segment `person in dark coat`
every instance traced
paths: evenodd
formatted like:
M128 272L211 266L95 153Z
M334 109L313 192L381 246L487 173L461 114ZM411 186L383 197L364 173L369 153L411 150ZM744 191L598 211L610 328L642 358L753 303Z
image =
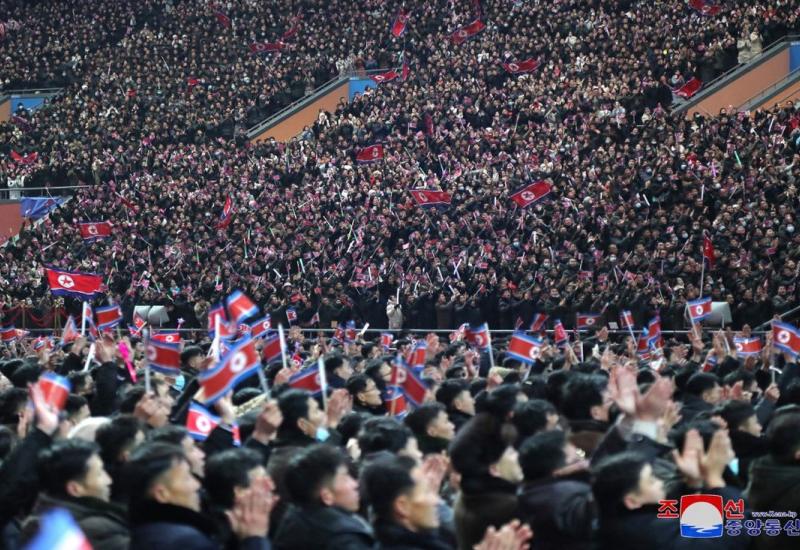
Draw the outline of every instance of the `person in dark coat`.
M155 548L167 550L219 550L223 545L216 539L219 535L211 518L200 513L200 482L192 475L190 466L180 447L163 443L149 443L135 450L124 468L123 477L129 497L129 515L131 526L130 550L151 550ZM237 507L249 506L252 513L244 514L240 508L230 518L237 518L237 523L231 526L243 550L265 550L270 547L266 537L269 520L268 500L264 495L251 493L247 499L237 503Z
M374 516L374 529L382 550L449 550L451 546L438 530L440 525L437 508L440 499L425 477L415 461L409 457L387 456L371 461L364 469L361 476L362 491Z
M38 466L41 493L32 513L23 523L23 536L32 535L36 532L41 515L54 508L65 508L72 516L94 549L105 550L127 550L129 543L129 529L124 507L110 502L111 478L104 469L99 446L95 443L77 439L72 439L58 442L39 455Z
M462 476L461 487L454 506L456 532L459 548L463 550L472 549L483 537L488 527L498 528L517 517L517 483L523 479L516 452L513 446L516 436L514 428L490 413L480 413L467 423L456 436L450 447L452 468Z
M315 445L303 449L290 461L284 481L292 504L284 516L275 536L274 545L276 549L283 550L328 549L332 550L345 549L355 550L375 548L375 539L371 526L356 513L359 509L358 482L350 475L346 457L341 450L327 445Z
M716 375L704 372L698 372L690 377L687 382L684 390L683 405L681 409L681 424L689 424L696 416L703 412L710 412L720 400L722 393L722 388Z
M450 379L444 381L436 392L435 396L437 401L445 406L450 421L457 432L475 415L475 402L473 397L469 390L469 383L463 379Z
M734 451L738 460L738 476L745 484L749 478L749 472L750 464L756 459L767 454L768 450L767 442L762 436L762 427L757 417L755 408L749 403L733 400L726 403L719 408L719 414L726 422Z
M443 405L439 403L424 403L406 416L404 423L410 428L417 440L419 448L423 455L432 454L440 454L445 451L455 435L454 424L450 421Z
M575 550L592 548L593 523L596 518L595 504L588 478L588 463L579 457L576 448L568 441L563 431L554 430L541 432L527 438L520 449L520 464L525 480L519 491L519 502L520 518L528 523L536 534L532 544L532 549L556 549L569 548Z
M572 377L564 387L564 392L562 411L569 421L572 432L570 436L571 442L588 456L594 452L608 429L609 410L611 402L608 398L604 385L606 381L600 377L580 374Z

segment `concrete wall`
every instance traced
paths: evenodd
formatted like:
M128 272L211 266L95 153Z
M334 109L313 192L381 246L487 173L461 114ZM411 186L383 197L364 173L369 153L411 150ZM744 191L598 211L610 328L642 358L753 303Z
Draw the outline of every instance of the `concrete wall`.
M11 111L11 103L7 98L0 103L0 122L6 122L10 119Z
M346 81L322 97L292 114L252 139L253 142L265 140L272 137L279 141L288 141L300 134L306 126L311 126L316 119L320 110L333 112L341 100L347 100L349 96L349 83Z
M789 101L796 101L800 100L800 80L799 80L758 106L757 109L771 109L777 104L783 104Z
M19 233L23 220L21 214L20 201L0 200L0 245Z
M687 110L686 114L688 118L696 113L716 115L722 109L731 106L738 107L770 86L785 78L789 72L790 60L790 49L786 48L741 76L736 80L707 97Z

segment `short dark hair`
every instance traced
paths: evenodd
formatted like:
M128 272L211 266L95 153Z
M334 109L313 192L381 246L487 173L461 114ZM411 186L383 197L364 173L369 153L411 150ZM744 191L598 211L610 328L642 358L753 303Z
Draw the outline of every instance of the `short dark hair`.
M587 420L591 419L591 408L595 406L601 406L603 403L602 389L607 381L600 377L591 375L582 374L578 374L571 377L563 388L562 411L565 416L571 420Z
M555 407L548 401L541 399L531 399L527 401L517 403L514 408L514 414L511 420L518 432L518 442L545 429L547 425L547 418L548 414L557 414Z
M395 453L405 448L410 438L414 437L412 431L393 417L373 417L364 422L358 435L358 442L362 455L383 451L387 451Z
M88 401L82 396L74 394L69 394L67 398L64 410L67 416L71 417L80 411L84 406L88 405Z
M325 444L315 444L303 449L290 460L285 476L285 484L291 501L295 504L301 506L312 506L320 504L319 493L323 486L332 482L340 467L347 465L347 456L339 449Z
M250 486L249 471L263 465L262 455L252 449L231 449L213 455L206 464L203 485L211 502L226 509L232 508L234 504L236 487L246 488Z
M71 385L72 391L75 392L79 391L86 383L87 377L91 376L88 372L80 371L74 371L69 373L67 377Z
M787 406L785 412L780 409L777 410L770 423L766 433L766 438L769 445L771 455L779 462L789 464L797 464L797 459L795 456L800 449L800 411L794 406Z
M13 387L0 392L0 423L12 425L16 425L19 420L19 410L26 402L28 398L28 392L24 389Z
M307 419L309 413L308 400L312 397L311 393L305 390L292 389L284 392L279 397L278 402L283 418L279 431L280 433L295 432L300 431L296 423L301 419Z
M130 458L123 467L122 476L125 492L129 497L130 508L134 509L144 504L149 498L149 493L157 479L179 462L187 460L180 446L165 443L153 442L137 447L131 454Z
M725 421L729 430L734 431L739 429L741 425L745 423L749 418L756 415L754 407L749 403L737 400L731 400L722 404L717 410L719 414Z
M719 380L717 376L713 374L705 372L700 372L692 375L687 381L685 389L685 393L693 396L700 397L705 391L713 389L717 385L719 384Z
M508 418L518 400L518 396L521 391L520 387L515 384L504 384L486 393L484 398L476 401L476 411L488 413L493 415L502 420Z
M415 483L411 473L416 464L410 457L394 456L383 456L371 462L364 468L360 481L361 492L378 521L391 521L393 513L393 504L400 495L408 493L413 490Z
M96 431L95 440L100 447L101 457L106 465L116 464L120 462L120 454L134 443L137 433L143 429L141 421L132 415L123 414L112 419L108 422L100 426Z
M467 380L463 379L450 379L444 381L440 386L436 392L435 397L438 402L443 404L448 410L452 410L454 408L453 403L463 391L469 391L469 384Z
M626 451L606 458L600 461L593 470L593 476L592 489L601 515L616 516L625 509L623 500L626 494L634 491L638 488L642 470L648 462L645 456L632 451Z
M181 446L183 441L189 434L188 430L185 427L173 424L164 425L166 426L151 430L148 434L148 441L153 442L161 442Z
M83 480L88 472L88 463L92 455L99 454L99 446L93 442L79 439L58 440L50 447L40 452L37 465L37 470L42 490L53 496L67 496L66 485L69 481Z
M348 379L345 383L345 387L351 396L355 398L359 392L360 393L366 390L369 382L371 378L363 374L356 374Z
M121 413L133 413L137 404L144 396L146 392L145 386L141 384L127 387L123 392L120 402L119 409ZM157 393L158 389L168 383L164 380L159 378L151 378L151 390L153 393Z
M486 413L479 413L463 426L449 446L449 452L454 469L464 476L473 476L487 473L491 465L498 462L507 448L513 444L516 438L516 431L512 424L504 422L496 416Z
M566 456L564 450L566 439L565 433L559 430L551 430L537 433L525 439L520 448L519 461L526 481L532 481L551 476L555 470L564 466L566 461Z
M428 402L421 405L408 414L403 422L408 426L417 438L427 435L427 429L432 422L438 417L440 413L445 412L445 408L442 404L435 402Z

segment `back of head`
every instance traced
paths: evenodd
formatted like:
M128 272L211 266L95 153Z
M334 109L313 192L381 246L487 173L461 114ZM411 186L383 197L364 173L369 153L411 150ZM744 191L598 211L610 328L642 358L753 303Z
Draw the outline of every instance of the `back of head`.
M800 464L800 408L793 406L788 406L777 410L768 427L766 435L771 455L775 461L785 464Z
M50 495L58 497L64 497L68 495L66 487L70 481L83 480L88 472L90 458L95 454L99 454L99 447L94 443L79 439L67 439L57 441L50 447L41 452L38 459L37 468L41 488Z
M508 447L512 445L516 438L516 431L512 425L503 422L495 416L487 413L480 413L467 422L456 435L449 448L450 457L454 469L464 476L477 476L488 473L491 465L498 462Z
M713 389L718 383L718 379L714 374L701 372L692 375L687 381L685 389L685 393L700 398L705 391Z
M371 418L364 422L358 435L358 441L359 447L363 456L382 451L388 451L393 453L397 453L406 447L408 440L414 436L411 430L392 417L376 417Z
M184 439L189 435L187 430L185 427L173 424L168 424L168 425L152 430L148 433L148 441L166 443L174 445L181 446Z
M499 419L504 420L508 418L517 402L521 391L519 386L515 384L502 385L487 393L484 399L476 402L476 411L493 415Z
M311 395L308 391L294 389L283 392L277 401L282 414L283 420L279 429L279 433L295 432L299 431L298 421L303 418L307 418L309 412L308 401Z
M318 444L304 448L290 460L285 477L285 485L292 503L301 506L315 506L321 504L320 495L320 490L332 482L340 467L347 464L347 458L340 449L327 445Z
M602 392L605 381L599 377L585 374L577 374L570 377L563 389L562 411L567 418L571 420L588 420L592 418L591 409L596 406L601 406L603 403L603 396Z
M558 469L565 465L566 457L564 450L566 439L565 433L559 430L552 430L538 433L524 440L519 452L519 460L525 480L529 482L549 477Z
M514 415L512 418L512 422L517 430L519 439L522 440L545 429L548 424L548 415L553 415L557 414L555 407L547 401L542 399L531 399L527 401L517 403L514 408Z
M232 508L235 502L235 487L246 488L250 486L249 472L263 465L262 456L257 452L250 449L230 449L211 456L206 464L203 484L210 501L215 505L227 509Z

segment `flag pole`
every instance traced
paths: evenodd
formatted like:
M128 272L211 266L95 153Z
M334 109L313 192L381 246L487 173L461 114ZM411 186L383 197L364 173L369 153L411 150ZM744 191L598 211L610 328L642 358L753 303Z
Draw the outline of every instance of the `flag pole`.
M494 362L492 346L491 339L491 335L488 324L487 325L487 337L488 349L490 361L490 369L494 367Z
M82 311L81 332L81 336L85 336L86 322L86 310L87 302L83 300L82 305Z
M319 377L322 394L322 399L323 409L327 412L327 381L324 361L322 355L320 355L317 362L318 364Z
M397 386L398 373L398 369L401 368L401 357L399 352L392 367L392 372L390 382L390 386L392 389L393 398L390 407L390 416L394 417L396 412L396 407L397 399L395 393L400 390Z
M703 256L702 261L701 271L700 292L700 297L703 297L704 275L706 261L705 256Z
M148 360L145 365L145 386L146 394L144 395L148 395L151 393L150 370L150 365ZM150 337L150 333L149 328L145 327L141 330L143 330L143 339L145 354L145 358L147 358L147 352L149 345Z
M281 352L282 364L284 369L289 368L287 367L286 346L284 331L281 323L278 327L280 346Z

